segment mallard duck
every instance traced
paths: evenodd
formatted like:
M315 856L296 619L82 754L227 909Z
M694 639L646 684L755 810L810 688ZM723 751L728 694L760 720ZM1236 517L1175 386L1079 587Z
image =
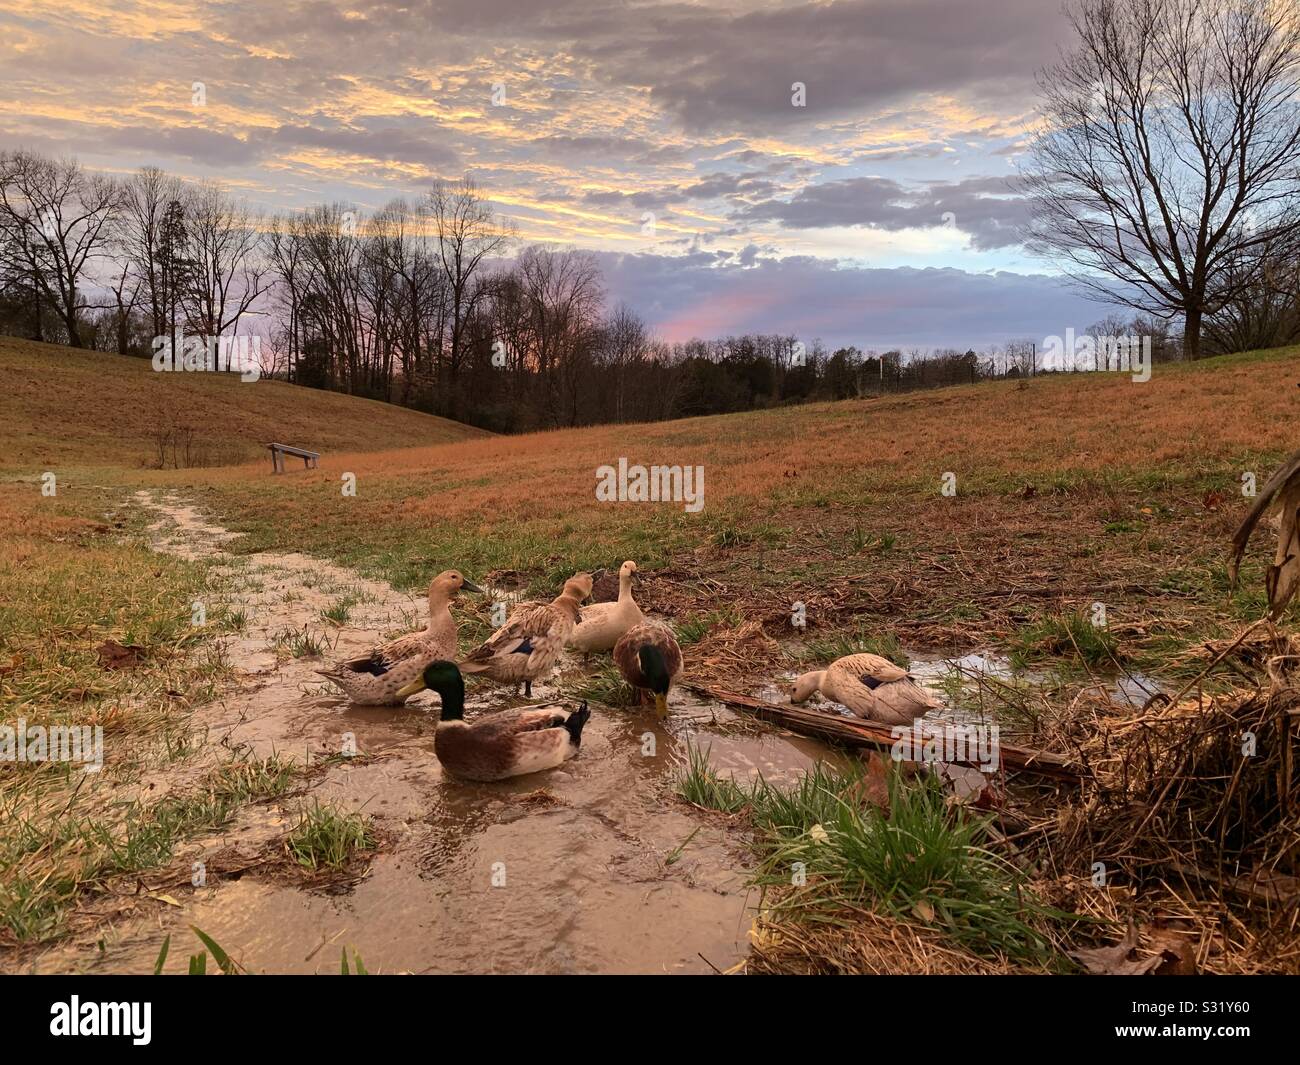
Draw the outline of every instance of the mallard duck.
M435 753L445 770L458 777L478 781L495 781L551 769L578 755L583 727L591 716L586 701L576 711L557 705L523 707L485 715L468 725L463 719L465 682L456 663L440 660L431 663L398 694L404 699L426 688L437 692L441 699L441 717L435 733Z
M454 657L457 652L457 627L449 606L462 589L481 593L482 589L455 570L441 572L432 581L428 592L429 620L425 630L405 635L375 648L365 655L317 672L339 686L353 703L361 705L399 705L403 700L397 697L397 690L409 682L431 660ZM399 665L415 662L418 668L396 670Z
M589 574L579 573L567 581L561 594L547 605L516 609L506 624L460 662L459 667L465 673L483 673L500 683L523 684L526 696L531 697L531 683L549 672L558 660L566 643L580 619L580 604L591 592L592 580Z
M646 692L652 693L657 715L667 717L667 695L675 678L681 671L683 659L680 647L672 631L663 623L656 621L644 621L625 632L618 640L613 649L613 658L621 674L628 683L638 690L638 697L644 700Z
M805 673L795 681L791 695L791 702L802 703L819 690L828 698L845 706L858 717L886 724L907 724L928 711L941 705L937 699L913 680L903 668L880 655L861 653L840 657L823 670Z
M575 627L569 641L571 646L587 655L611 650L625 632L644 621L644 617L632 594L632 583L638 567L634 561L628 560L619 569L619 592L617 601L591 604L582 609L581 622Z

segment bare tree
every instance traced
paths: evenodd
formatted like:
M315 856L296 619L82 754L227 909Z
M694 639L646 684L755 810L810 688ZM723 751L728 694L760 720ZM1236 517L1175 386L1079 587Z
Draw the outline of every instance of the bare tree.
M505 251L512 234L495 215L469 176L454 184L441 182L426 194L426 208L433 222L438 260L447 285L450 306L447 325L449 333L448 369L453 386L461 365L466 325L477 309L479 301L487 297L490 288L476 283L476 277L485 260Z
M118 242L122 255L128 262L141 288L142 296L147 302L154 336L161 336L171 332L168 314L169 300L165 282L166 262L162 250L164 226L169 206L182 200L184 189L180 179L155 167L144 167L126 182L123 189L123 207L119 230Z
M92 264L105 250L112 236L112 224L121 201L119 188L110 177L85 171L74 159L53 160L25 151L0 154L0 229L3 243L11 254L16 254L33 285L62 319L70 346L84 347L78 324L82 283L88 279Z
M1068 262L1075 280L1094 297L1183 320L1185 357L1198 356L1203 319L1259 274L1264 250L1300 221L1300 13L1292 0L1082 0L1069 12L1079 46L1040 76L1046 125L1034 142L1026 175L1036 211L1029 245L1041 254Z
M213 182L203 182L186 198L186 225L191 265L189 290L186 305L191 328L201 335L217 337L237 328L240 321L267 287L267 272L262 253L261 218L230 197L223 187Z

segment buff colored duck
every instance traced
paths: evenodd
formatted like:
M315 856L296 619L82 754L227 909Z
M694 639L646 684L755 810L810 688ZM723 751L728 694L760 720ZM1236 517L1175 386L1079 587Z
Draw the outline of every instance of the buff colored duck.
M636 562L629 560L623 563L619 571L619 593L617 601L592 604L583 608L581 622L575 628L570 638L570 646L586 654L610 651L625 632L644 621L644 617L632 594L632 585L637 569Z
M500 683L524 685L525 695L531 698L531 683L549 672L558 660L574 629L581 619L580 604L591 594L592 580L589 574L580 573L566 581L562 594L548 604L517 609L504 626L460 662L459 667L463 673L482 673Z
M454 657L457 652L457 624L449 608L461 590L482 593L481 588L455 570L447 570L437 575L431 582L428 594L429 619L425 630L407 634L375 648L368 654L317 672L339 686L355 705L395 705L404 701L396 695L399 689L410 682L429 661Z
M818 690L828 698L845 706L858 717L886 724L908 724L928 711L942 704L908 675L907 671L884 657L867 652L838 658L824 670L805 673L796 680L791 695L791 702L802 703Z
M575 711L559 705L525 707L484 715L471 724L464 722L464 680L455 662L435 660L398 694L405 698L427 688L437 692L441 699L441 717L435 733L435 753L445 770L458 777L476 781L496 781L551 769L578 755L583 727L591 716L585 702Z
M663 623L656 621L646 621L631 628L620 637L613 650L613 658L623 678L638 691L638 697L644 701L647 692L652 695L657 714L662 718L668 715L667 697L673 682L682 669L683 662L681 649L672 631Z

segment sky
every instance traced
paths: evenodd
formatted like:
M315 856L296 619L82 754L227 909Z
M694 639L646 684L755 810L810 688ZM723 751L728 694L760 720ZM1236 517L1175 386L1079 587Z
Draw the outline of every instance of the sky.
M165 0L0 0L0 145L75 156L88 166L122 174L149 163L189 178L216 179L256 207L285 212L327 201L375 209L398 195L413 199L434 182L469 174L517 231L520 242L586 249L599 257L609 304L628 303L667 341L772 331L865 348L985 347L1009 340L1081 331L1109 309L1088 301L1018 243L1027 208L1013 185L1035 122L1035 73L1070 42L1058 0L836 0L810 3L745 0L657 3L628 0L387 0L182 3Z

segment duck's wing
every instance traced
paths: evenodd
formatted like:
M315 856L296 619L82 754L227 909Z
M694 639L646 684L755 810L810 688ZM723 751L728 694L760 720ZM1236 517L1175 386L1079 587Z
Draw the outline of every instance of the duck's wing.
M468 664L481 664L491 659L512 654L534 654L535 642L547 635L558 619L557 613L550 604L523 609L518 609L504 625L486 641L468 655L464 661Z
M878 715L887 723L905 724L942 705L935 695L909 678L880 686L874 691Z
M347 673L377 677L382 676L389 672L393 666L405 656L390 657L384 648L374 648L367 654L339 664L333 667L332 673ZM331 674L320 671L325 675Z
M503 741L519 734L563 727L572 711L560 705L539 707L527 707L490 714L478 718L471 727L472 736L485 742Z
M473 779L493 781L553 768L575 754L580 743L582 728L590 714L585 705L577 713L560 706L533 707L487 715L475 721L472 726L440 729L435 740L438 757L450 772Z
M891 683L905 679L908 675L906 670L884 657L869 653L861 653L843 657L832 663L830 669L870 689L874 689L878 685Z
M409 658L428 653L441 655L445 648L436 646L437 642L426 629L401 636L380 646L376 652L390 664ZM451 652L443 657L454 658L454 648Z
M418 677L432 660L427 656L416 656L391 663L374 656L355 659L347 663L341 663L329 670L315 671L339 686L353 702L363 705L396 705L403 702L396 693Z
M659 626L664 635L662 643L657 644L663 653L670 678L675 678L681 671L683 664L683 658L680 646L674 634L665 626Z

